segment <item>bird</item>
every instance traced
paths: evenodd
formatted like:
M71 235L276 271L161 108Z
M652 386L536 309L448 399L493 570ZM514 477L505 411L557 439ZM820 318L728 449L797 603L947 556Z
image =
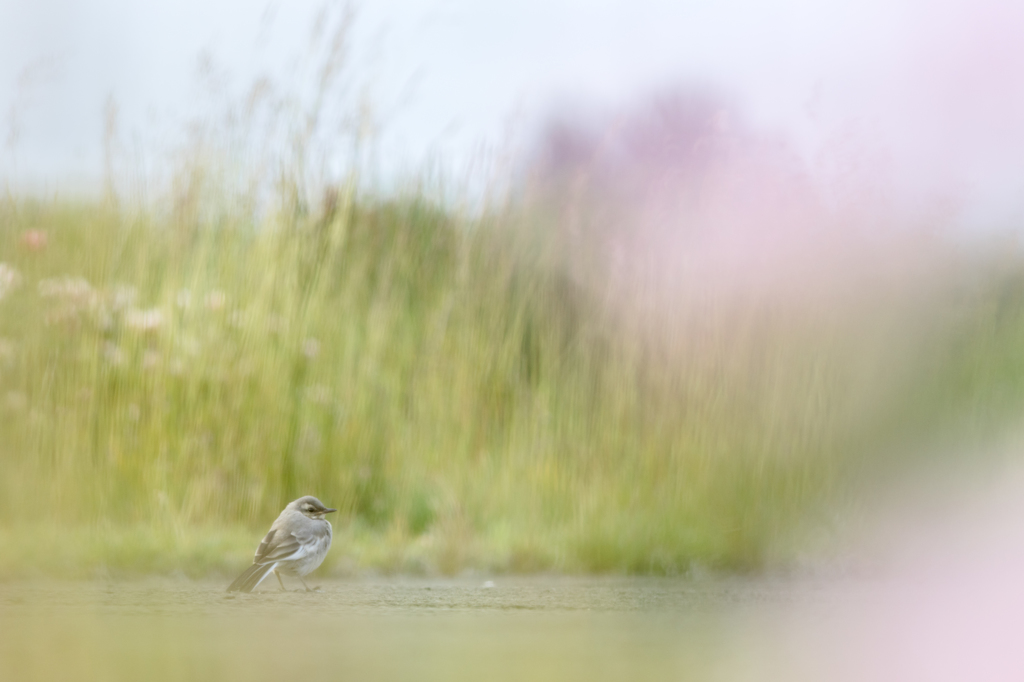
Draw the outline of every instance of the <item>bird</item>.
M272 571L277 578L283 591L287 591L281 578L282 574L298 577L307 591L312 591L302 578L317 568L323 561L330 547L332 539L332 528L325 515L338 510L327 507L314 496L304 496L288 504L274 522L257 549L252 565L232 582L227 591L252 592Z

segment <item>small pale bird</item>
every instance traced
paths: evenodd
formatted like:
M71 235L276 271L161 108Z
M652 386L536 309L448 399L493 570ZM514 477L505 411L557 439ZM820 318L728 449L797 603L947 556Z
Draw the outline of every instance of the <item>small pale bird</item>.
M306 589L311 590L302 578L317 568L326 556L332 542L332 528L325 515L338 510L325 507L315 496L305 496L288 504L273 524L256 551L252 566L245 571L228 587L227 591L251 592L273 571L282 587L286 591L281 574L297 577Z

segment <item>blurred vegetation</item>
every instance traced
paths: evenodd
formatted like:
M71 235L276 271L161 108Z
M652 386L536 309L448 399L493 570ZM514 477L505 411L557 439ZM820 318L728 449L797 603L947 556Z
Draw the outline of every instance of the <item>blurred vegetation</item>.
M0 535L4 539L0 573L89 574L96 570L205 572L241 568L260 534L288 500L309 492L340 509L329 566L339 571L596 571L679 574L695 568L747 570L794 560L808 534L826 528L861 464L910 438L932 437L957 419L992 429L1014 413L1023 400L1024 270L1013 255L953 259L915 286L868 285L806 305L741 298L651 321L642 306L610 307L599 290L569 275L556 215L508 206L469 220L420 195L375 201L343 185L328 190L317 208L293 205L263 218L120 210L115 204L10 199L0 205L0 254L5 276L0 309Z
M304 72L290 75L284 92L264 78L240 94L206 61L203 73L225 116L201 115L165 179L168 196L132 197L149 179L116 176L116 105L108 104L106 197L92 201L7 195L0 202L0 546L0 575L239 571L284 503L309 493L340 509L327 568L339 572L561 571L678 574L706 569L740 571L789 564L832 533L837 515L864 502L857 488L932 441L991 435L1011 422L1024 400L1024 263L1016 244L982 249L906 226L868 195L831 207L777 153L778 144L743 129L713 97L675 95L620 122L618 137L556 125L534 163L536 178L470 212L424 187L381 195L367 190L359 171L366 161L366 118L349 116L354 86L344 79L349 11L318 18Z

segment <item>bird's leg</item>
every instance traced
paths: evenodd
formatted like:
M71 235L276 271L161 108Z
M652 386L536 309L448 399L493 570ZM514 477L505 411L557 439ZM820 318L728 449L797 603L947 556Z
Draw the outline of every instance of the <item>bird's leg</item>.
M287 590L284 585L280 575L276 569L273 571L278 580L282 590L283 591L287 592Z
M311 589L305 582L302 578L303 577L299 577L300 580L305 588L307 592L319 592L321 588L317 587Z

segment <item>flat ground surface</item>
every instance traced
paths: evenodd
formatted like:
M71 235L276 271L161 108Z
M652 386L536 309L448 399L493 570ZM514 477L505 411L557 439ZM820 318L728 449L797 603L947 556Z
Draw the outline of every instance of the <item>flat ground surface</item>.
M839 586L780 580L709 580L539 577L501 578L318 581L321 592L279 592L276 583L254 594L225 594L225 581L174 580L10 583L0 586L0 680L229 680L457 680L796 679L819 669L812 641L817 629L834 630L849 610L878 596L864 584Z

